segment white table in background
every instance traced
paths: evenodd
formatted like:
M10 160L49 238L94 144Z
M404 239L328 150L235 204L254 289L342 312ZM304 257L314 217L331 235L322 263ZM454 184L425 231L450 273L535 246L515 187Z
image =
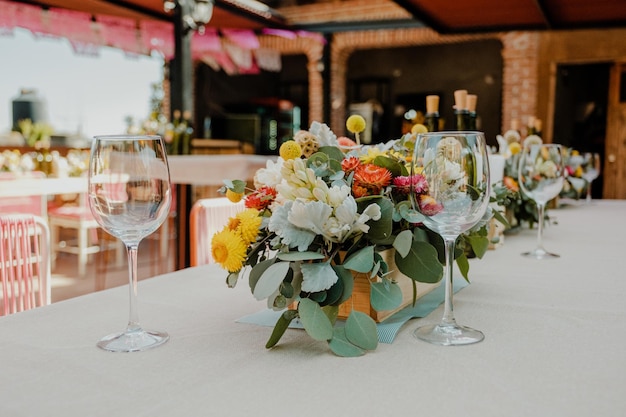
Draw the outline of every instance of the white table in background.
M484 331L486 339L480 344L460 347L437 347L414 339L412 333L418 322L439 320L441 307L424 319L408 322L392 344L381 344L377 350L359 358L339 358L330 353L325 343L313 341L301 330L289 330L275 349L263 348L272 328L234 322L240 317L259 311L265 304L254 300L245 281L232 290L224 284L226 273L213 265L190 268L142 281L139 285L139 313L145 327L168 331L172 340L157 349L133 354L112 354L95 347L97 339L124 326L128 316L128 287L122 287L87 295L0 319L0 415L5 416L272 416L480 416L623 417L626 413L626 249L626 201L603 201L548 211L556 223L545 228L545 247L562 255L559 259L540 261L523 258L520 253L535 246L536 229L507 237L503 247L488 252L483 260L471 260L471 284L455 296L455 310L458 321Z

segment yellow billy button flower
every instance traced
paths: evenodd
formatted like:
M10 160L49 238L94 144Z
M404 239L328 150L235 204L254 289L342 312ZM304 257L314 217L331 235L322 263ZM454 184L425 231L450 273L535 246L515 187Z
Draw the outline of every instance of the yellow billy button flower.
M414 124L411 129L411 133L414 134L428 133L428 130L425 125L421 124L417 123L419 124Z
M239 234L226 228L213 236L211 246L211 251L213 259L225 269L230 272L237 272L242 268L246 253L247 245L244 243Z
M510 155L515 155L519 153L522 149L521 144L518 142L513 142L509 144L509 152L512 154Z
M242 193L237 193L229 189L228 188L226 192L226 196L231 202L236 203L238 203L242 199L244 194Z
M359 133L364 131L366 127L366 122L364 118L360 115L355 114L348 117L346 123L346 127L348 131L355 134L355 138L358 146L360 143Z
M296 142L292 140L285 142L281 145L279 151L279 155L285 160L289 160L293 159L300 158L302 154L302 149L300 145Z

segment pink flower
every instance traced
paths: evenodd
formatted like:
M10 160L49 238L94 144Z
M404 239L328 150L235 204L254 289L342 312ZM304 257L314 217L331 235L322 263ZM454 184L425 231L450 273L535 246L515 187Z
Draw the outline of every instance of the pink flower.
M398 176L393 179L393 185L395 186L396 190L403 194L409 194L411 190L411 184L414 188L414 194L425 194L428 190L428 185L426 180L424 176L420 174L416 174L412 176Z

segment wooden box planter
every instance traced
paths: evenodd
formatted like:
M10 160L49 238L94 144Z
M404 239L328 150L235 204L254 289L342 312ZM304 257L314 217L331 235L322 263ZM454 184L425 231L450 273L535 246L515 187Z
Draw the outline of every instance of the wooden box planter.
M353 272L354 282L354 286L352 296L339 306L338 318L346 320L352 310L363 312L369 315L377 322L381 322L400 310L412 304L413 300L413 290L412 279L401 273L398 269L395 263L395 250L389 249L380 253L384 260L388 265L394 279L397 283L402 291L403 296L402 303L395 309L391 310L377 311L372 308L370 304L370 300L371 286L368 280L369 275L367 274ZM417 299L427 294L439 285L439 283L432 284L416 282L417 288Z

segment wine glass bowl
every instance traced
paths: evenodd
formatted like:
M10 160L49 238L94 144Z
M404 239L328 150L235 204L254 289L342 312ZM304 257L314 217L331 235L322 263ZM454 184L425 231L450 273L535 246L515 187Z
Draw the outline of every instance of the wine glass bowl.
M582 173L582 177L587 181L586 200L587 203L590 203L592 199L591 187L594 180L598 178L601 172L601 164L600 155L597 153L583 153Z
M158 229L168 216L171 202L171 192L169 170L163 140L157 136L143 136L119 135L117 136L96 136L92 144L90 159L88 197L91 211L99 225L111 235L120 239L127 248L129 268L130 310L129 322L125 331L109 335L98 342L97 346L108 351L125 352L140 351L161 345L170 338L165 332L143 330L139 322L137 310L137 251L141 240Z
M543 246L543 232L545 220L545 207L550 200L558 196L563 187L565 167L561 144L526 144L523 148L519 162L518 177L520 188L523 194L535 202L537 208L538 238L536 247L532 251L524 252L523 256L539 259L555 258L560 256L547 251Z
M477 224L486 213L490 198L490 181L487 149L484 134L480 132L470 132L455 131L418 134L412 161L412 201L415 210L423 215L422 223L428 228L441 236L444 241L445 255L445 268L444 273L445 287L444 313L440 323L418 327L413 334L418 338L437 345L461 345L481 342L484 338L484 334L478 330L457 324L453 312L453 271L455 242L459 236Z

